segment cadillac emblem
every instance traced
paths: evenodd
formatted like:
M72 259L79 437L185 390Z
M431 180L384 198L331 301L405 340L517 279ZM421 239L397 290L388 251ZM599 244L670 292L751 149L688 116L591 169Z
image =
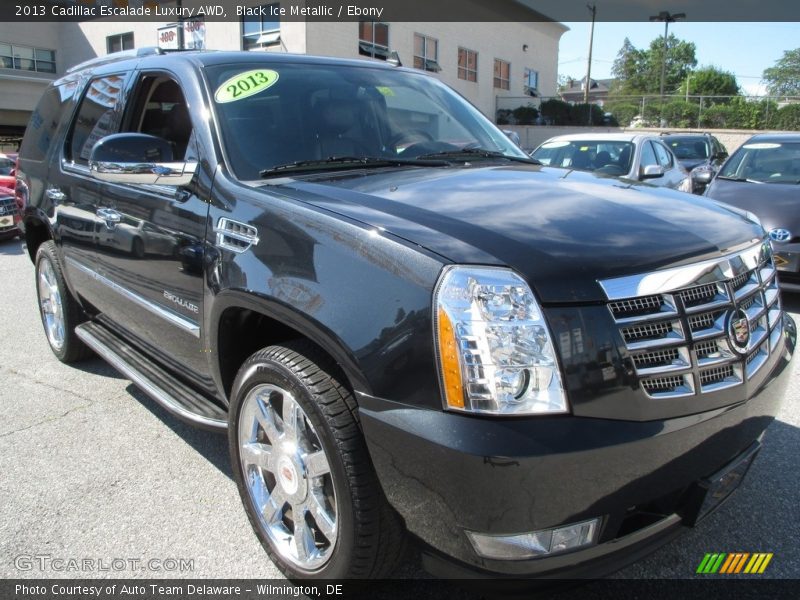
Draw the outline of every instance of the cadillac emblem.
M730 314L728 321L728 336L732 346L736 350L740 352L746 351L748 347L751 335L749 322L746 313L741 309L737 309Z

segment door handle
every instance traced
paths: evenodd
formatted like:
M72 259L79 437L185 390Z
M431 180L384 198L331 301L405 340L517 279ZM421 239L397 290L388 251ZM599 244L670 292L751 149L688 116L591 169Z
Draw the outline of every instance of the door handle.
M96 211L96 215L101 218L109 229L113 229L115 225L121 222L122 218L121 214L114 209L106 208L98 208Z
M67 199L67 195L59 189L55 188L48 188L46 191L47 198L57 203L63 202Z

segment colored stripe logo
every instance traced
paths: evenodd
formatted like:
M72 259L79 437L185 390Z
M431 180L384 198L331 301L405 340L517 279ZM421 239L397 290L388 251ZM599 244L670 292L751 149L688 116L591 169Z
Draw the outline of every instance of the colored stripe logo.
M773 553L706 553L703 559L697 568L696 573L701 574L763 574L773 557Z

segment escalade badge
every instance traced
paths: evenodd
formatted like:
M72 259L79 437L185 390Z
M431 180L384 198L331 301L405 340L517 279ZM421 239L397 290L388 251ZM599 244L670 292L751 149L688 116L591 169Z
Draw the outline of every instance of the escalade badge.
M741 352L746 350L749 344L750 338L750 325L746 313L741 309L737 309L729 316L728 327L728 336L731 343L736 350Z

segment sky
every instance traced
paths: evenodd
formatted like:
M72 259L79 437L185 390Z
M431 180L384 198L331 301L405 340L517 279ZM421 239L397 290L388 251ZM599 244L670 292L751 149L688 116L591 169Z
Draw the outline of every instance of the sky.
M763 70L774 65L783 55L784 51L800 47L800 23L746 23L738 22L698 23L680 21L670 24L669 32L682 40L695 43L698 67L712 65L733 73L744 93L760 96L766 92L761 79ZM639 49L648 48L652 40L658 37L663 39L664 23L631 23L597 22L595 26L591 75L593 79L611 78L612 64L626 37ZM564 23L571 29L561 37L559 53L559 75L566 75L578 79L585 77L588 53L590 23L586 22Z

